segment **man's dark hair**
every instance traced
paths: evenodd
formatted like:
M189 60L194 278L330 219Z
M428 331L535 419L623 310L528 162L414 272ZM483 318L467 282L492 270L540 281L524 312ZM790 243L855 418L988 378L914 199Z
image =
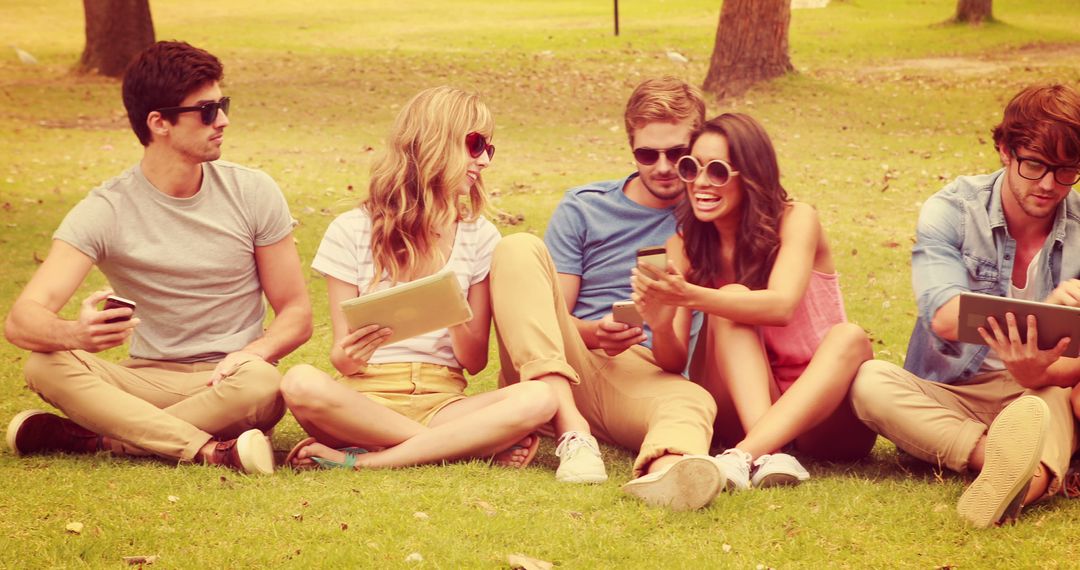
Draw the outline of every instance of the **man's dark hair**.
M223 80L223 66L216 56L185 42L161 41L150 46L132 61L125 71L122 88L122 97L132 129L144 147L151 143L151 134L146 122L149 113L157 109L178 106L189 95L209 83ZM175 124L178 115L173 114L164 118Z

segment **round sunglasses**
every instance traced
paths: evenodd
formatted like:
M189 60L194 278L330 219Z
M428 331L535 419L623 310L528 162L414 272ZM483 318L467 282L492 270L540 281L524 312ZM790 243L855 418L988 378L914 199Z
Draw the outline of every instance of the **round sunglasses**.
M207 102L196 106L189 106L167 107L154 110L164 115L199 111L201 120L204 125L212 125L217 117L219 109L228 115L229 108L231 101L230 97L222 97L220 100Z
M478 158L487 151L489 160L493 159L495 149L494 145L489 144L486 138L481 134L477 132L471 132L466 135L465 140L466 147L469 154L473 159Z
M688 155L690 151L689 147L685 146L678 146L665 149L638 148L633 149L633 154L636 161L641 164L647 166L653 165L658 161L661 154L665 156L669 163L674 163L684 156Z
M707 181L709 185L720 187L729 183L732 178L740 173L734 170L728 162L719 159L710 161L704 166L693 156L687 155L679 159L676 165L676 172L679 179L687 183L694 183L704 169Z

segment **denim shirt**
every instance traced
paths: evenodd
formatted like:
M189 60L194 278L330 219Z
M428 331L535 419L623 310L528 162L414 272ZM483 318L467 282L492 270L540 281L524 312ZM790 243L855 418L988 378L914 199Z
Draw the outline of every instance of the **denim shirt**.
M960 177L927 200L920 212L912 255L912 275L918 310L918 316L908 347L904 368L921 378L942 383L959 383L977 373L990 350L988 346L944 340L932 331L931 322L938 309L960 293L969 291L1006 297L1010 284L1015 257L1016 243L1007 230L1001 199L1004 169L992 174ZM1037 299L1045 299L1061 281L1080 276L1080 196L1071 191L1057 208L1052 228L1037 262L1050 264L1043 281L1030 283Z

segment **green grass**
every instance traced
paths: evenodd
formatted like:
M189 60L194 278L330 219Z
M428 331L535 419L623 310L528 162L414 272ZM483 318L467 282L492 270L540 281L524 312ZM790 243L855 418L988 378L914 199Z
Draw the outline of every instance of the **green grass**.
M617 567L1052 567L1073 565L1080 551L1070 539L1080 518L1080 507L1061 499L1030 509L1019 526L989 531L968 530L953 512L965 479L899 460L892 445L880 440L873 459L857 465L810 464L815 479L799 488L725 496L703 513L674 513L644 508L620 493L632 455L612 448L605 449L612 480L595 488L568 487L554 482L551 442L545 442L537 466L520 473L490 469L478 462L389 472L280 474L254 479L215 469L98 457L17 458L0 452L0 567L121 566L123 556L158 554L160 567L358 566L363 567L506 567L506 555L518 552L568 568ZM640 78L670 73L700 84L711 52L720 3L709 0L622 2L621 37L611 36L611 3L558 1L268 2L153 2L157 37L185 39L217 54L226 63L226 90L235 100L224 158L264 169L279 181L300 224L296 236L306 265L331 217L355 204L366 187L369 163L400 104L422 87L446 82L482 93L496 115L498 158L485 175L499 209L524 215L525 223L502 230L540 232L565 188L625 174L633 168L621 126L624 101ZM901 362L914 315L908 260L915 218L922 201L956 175L997 168L988 133L1010 95L1031 82L1080 83L1080 1L998 0L993 8L1000 22L975 29L937 25L953 14L953 0L850 0L792 14L791 55L799 74L756 88L744 97L710 105L710 113L736 108L761 118L774 138L789 192L819 208L840 270L850 318L871 332L879 358ZM8 307L47 252L52 229L89 189L135 162L141 151L126 125L116 81L69 75L83 45L79 3L8 1L0 9L0 37L38 57L40 66L21 66L12 51L0 51L0 303ZM0 347L0 421L41 402L22 383L23 352L3 343ZM327 369L330 338L323 284L309 274L317 318L314 338L283 363L309 362ZM303 435L289 416L274 435L277 447L287 448ZM491 367L472 380L472 390L492 389L496 371ZM76 298L104 282L96 272ZM687 55L689 64L672 63L667 49ZM64 532L69 521L85 524L79 536ZM404 561L415 551L423 562Z

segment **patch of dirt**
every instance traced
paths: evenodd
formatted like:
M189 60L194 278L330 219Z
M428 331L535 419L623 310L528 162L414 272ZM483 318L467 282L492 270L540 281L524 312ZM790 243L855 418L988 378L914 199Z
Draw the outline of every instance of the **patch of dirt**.
M1030 44L1017 48L999 50L980 55L959 57L941 57L900 60L888 65L862 68L863 72L869 74L905 71L927 71L934 72L945 71L961 75L985 75L1005 71L1014 66L1035 67L1060 64L1061 61L1077 61L1080 57L1080 44Z

